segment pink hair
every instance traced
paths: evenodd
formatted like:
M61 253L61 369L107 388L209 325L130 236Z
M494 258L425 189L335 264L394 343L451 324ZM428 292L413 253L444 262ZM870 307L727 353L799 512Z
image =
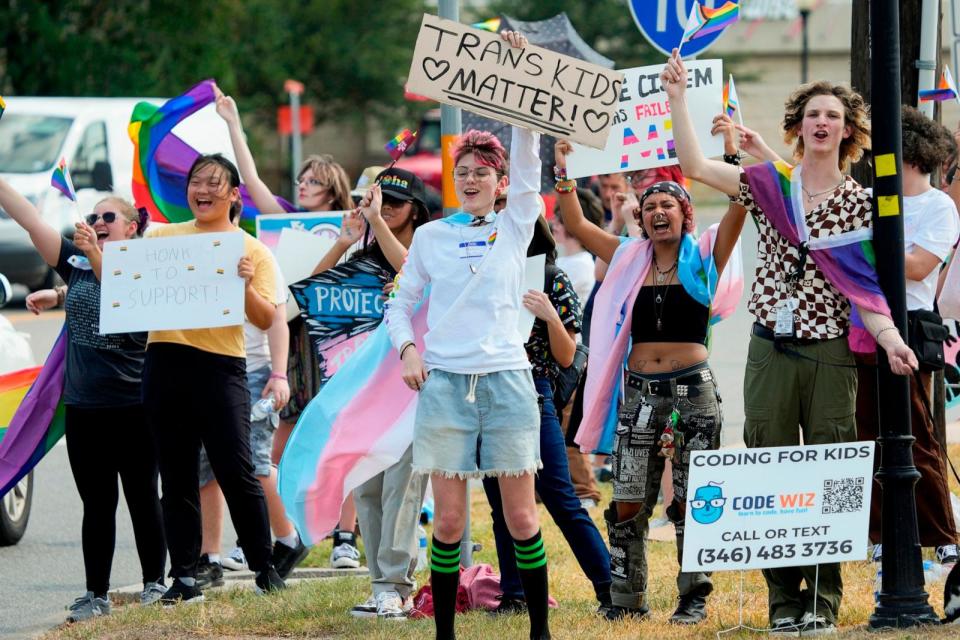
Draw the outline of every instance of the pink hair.
M453 148L454 163L457 164L466 155L472 153L479 164L493 168L501 176L507 172L507 152L497 137L489 132L472 129L464 133Z

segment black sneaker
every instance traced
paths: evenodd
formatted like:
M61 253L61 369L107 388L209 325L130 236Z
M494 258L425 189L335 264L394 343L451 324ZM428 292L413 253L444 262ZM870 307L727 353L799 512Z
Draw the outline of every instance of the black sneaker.
M493 610L489 611L490 615L495 616L505 615L524 614L527 612L527 606L525 600L502 594L497 597L500 601L499 605Z
M649 617L649 610L646 606L639 608L631 608L616 606L611 606L606 609L605 616L606 620L613 622L622 620L626 618L630 618L637 621L643 620Z
M171 587L165 592L160 601L163 606L173 606L181 603L196 603L203 602L205 598L201 590L195 586L189 586L185 584L178 578L174 578Z
M297 565L303 561L309 553L309 549L298 539L297 548L292 548L285 544L278 541L274 543L271 561L280 577L285 580Z
M678 605L675 611L668 620L669 624L682 625L694 625L703 622L706 618L706 596L702 595L700 591L695 591L679 597Z
M224 585L224 574L222 566L219 562L210 562L208 554L203 554L198 561L196 572L196 585L200 590L204 590L210 587L220 587Z
M597 599L599 603L596 613L600 618L606 618L608 613L613 607L609 589L597 593Z
M271 565L269 568L257 574L255 579L256 591L259 595L279 591L285 589L286 585L284 581L280 576L275 568Z

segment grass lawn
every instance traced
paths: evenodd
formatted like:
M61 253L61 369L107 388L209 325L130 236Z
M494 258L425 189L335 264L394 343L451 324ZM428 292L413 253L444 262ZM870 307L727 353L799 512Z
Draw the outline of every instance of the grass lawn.
M58 627L43 636L45 640L75 638L141 638L146 640L176 638L335 638L366 640L408 640L434 637L432 619L384 622L351 619L347 609L366 598L370 589L366 579L344 578L303 583L274 596L258 597L251 592L235 590L209 594L204 604L165 610L158 607L143 608L133 605L116 608L112 616L82 624ZM740 573L715 573L715 592L709 599L707 623L689 629L666 624L676 602L676 556L673 542L650 542L650 599L652 618L642 622L607 623L592 615L596 607L592 589L550 518L542 512L550 569L551 594L560 602L560 609L552 610L550 623L554 638L592 640L633 640L640 637L662 640L685 638L716 638L718 631L737 625ZM866 561L844 564L844 598L839 621L843 638L945 638L958 636L958 626L917 631L869 633L864 626L873 609L875 566ZM495 619L481 611L457 617L458 637L468 640L526 638L528 629L525 615ZM744 624L755 627L766 627L766 590L759 570L743 573ZM497 566L488 509L481 490L474 494L472 514L474 539L484 546L474 560ZM314 548L305 565L326 566L331 544L327 542ZM935 611L942 613L942 581L928 587ZM606 535L599 506L591 514ZM960 445L950 446L951 458L960 460ZM750 638L753 634L742 631L722 636ZM421 583L428 579L426 571L417 576ZM951 490L960 492L952 477ZM608 483L602 489L610 496Z

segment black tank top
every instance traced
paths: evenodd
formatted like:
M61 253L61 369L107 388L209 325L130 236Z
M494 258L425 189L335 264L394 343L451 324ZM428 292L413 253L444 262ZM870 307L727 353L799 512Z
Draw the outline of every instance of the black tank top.
M679 342L705 344L709 320L709 310L690 296L680 283L663 287L641 286L633 308L631 334L634 343L662 342ZM658 291L662 298L662 303L658 304L655 299ZM658 328L657 313L660 313L660 328Z

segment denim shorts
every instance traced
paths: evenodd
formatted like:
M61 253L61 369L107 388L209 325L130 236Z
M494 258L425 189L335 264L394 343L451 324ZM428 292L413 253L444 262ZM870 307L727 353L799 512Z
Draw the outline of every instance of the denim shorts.
M541 467L539 444L540 421L538 398L530 370L511 370L480 374L459 374L433 369L419 392L414 432L413 467L418 472L460 478L532 474Z
M271 455L274 430L269 418L257 421L250 421L250 447L255 476L262 477L269 476L272 466L272 460ZM268 381L271 371L270 367L264 367L255 371L247 372L247 384L250 394L251 402L255 402L260 399L263 389ZM204 447L201 446L199 457L199 486L203 487L215 478Z

